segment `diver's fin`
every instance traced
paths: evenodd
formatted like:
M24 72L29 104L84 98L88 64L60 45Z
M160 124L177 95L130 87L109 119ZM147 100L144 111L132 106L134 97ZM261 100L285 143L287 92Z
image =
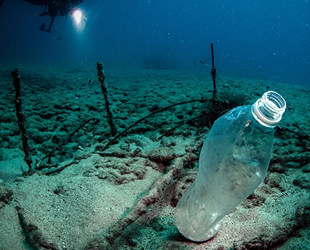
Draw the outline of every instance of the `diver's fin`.
M40 31L45 30L46 24L47 23L41 23L41 26L39 27Z
M47 30L43 30L49 33L51 32L51 30L54 20L54 16L52 16L50 24L48 29Z
M41 13L40 12L39 16L44 16L48 15L48 12L45 11Z
M47 5L44 6L44 11L43 12L38 15L40 16L44 16L50 14L46 11Z

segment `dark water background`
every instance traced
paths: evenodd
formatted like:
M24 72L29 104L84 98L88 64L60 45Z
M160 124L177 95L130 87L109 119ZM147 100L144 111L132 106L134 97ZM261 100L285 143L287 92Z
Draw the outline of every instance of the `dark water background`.
M0 10L0 65L9 68L29 66L72 68L77 67L95 68L96 61L101 60L108 67L201 70L210 71L210 43L214 43L216 66L220 75L255 78L310 86L310 0L257 0L253 1L243 0L234 1L228 0L128 0L86 0L78 6L84 13L85 21L83 29L78 29L71 18L56 17L51 34L38 30L43 21L48 25L50 18L37 16L45 9L20 0L5 0ZM200 58L206 61L204 65L199 62Z

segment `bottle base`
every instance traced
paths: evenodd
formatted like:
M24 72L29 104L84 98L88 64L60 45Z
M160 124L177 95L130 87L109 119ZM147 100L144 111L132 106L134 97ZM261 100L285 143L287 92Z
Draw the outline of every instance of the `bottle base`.
M194 230L191 230L187 232L183 232L181 231L183 230L178 228L179 232L186 238L192 241L197 242L204 242L209 240L215 236L219 230L221 226L221 220L214 225L214 226L204 233L200 232L199 233Z

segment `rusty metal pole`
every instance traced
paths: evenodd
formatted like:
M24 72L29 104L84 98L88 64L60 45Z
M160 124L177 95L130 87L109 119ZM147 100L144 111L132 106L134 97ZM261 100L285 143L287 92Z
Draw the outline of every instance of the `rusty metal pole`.
M110 124L111 132L112 136L116 135L117 131L115 125L113 121L113 117L112 113L110 109L110 103L108 97L108 92L107 87L104 81L105 81L105 77L103 67L103 63L99 61L97 63L98 76L98 80L99 80L101 84L101 88L104 96L105 102L105 107L107 112L108 120L109 126Z
M213 92L213 97L211 98L216 99L217 99L217 95L216 82L216 73L217 75L216 69L214 63L214 58L213 43L211 43L211 48L212 64L211 75L212 77L214 89Z
M27 164L29 168L28 173L31 169L31 167L32 161L29 155L29 151L28 140L27 136L26 129L24 126L24 115L22 111L22 102L20 90L20 77L19 73L17 69L11 72L12 77L13 75L14 82L13 82L15 89L16 94L15 99L16 117L17 115L19 129L21 133L22 138L22 142L23 148L25 155L24 159Z

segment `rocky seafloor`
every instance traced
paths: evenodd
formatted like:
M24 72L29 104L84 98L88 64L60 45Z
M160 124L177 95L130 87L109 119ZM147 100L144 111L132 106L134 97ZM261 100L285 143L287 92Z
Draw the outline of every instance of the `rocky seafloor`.
M210 249L226 250L231 249L310 249L310 87L273 82L221 76L217 77L218 97L223 105L222 109L209 112L213 106L209 101L212 97L213 85L209 74L194 71L144 70L105 70L111 109L118 134L135 123L132 128L113 141L106 113L104 98L95 71L80 68L68 70L46 70L20 69L22 105L33 171L29 170L24 158L21 136L15 112L15 91L10 70L1 69L0 96L0 250L17 249ZM196 243L183 238L174 225L173 216L177 202L196 177L200 150L212 124L211 114L220 114L237 105L251 105L267 90L279 92L287 101L287 109L280 124L275 133L274 150L266 179L245 201L223 218L221 228L216 236L207 242Z

